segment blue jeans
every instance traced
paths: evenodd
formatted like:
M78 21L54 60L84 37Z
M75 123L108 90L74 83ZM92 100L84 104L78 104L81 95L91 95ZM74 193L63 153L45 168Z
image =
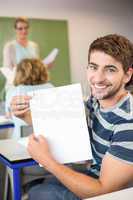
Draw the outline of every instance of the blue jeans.
M51 176L44 179L43 183L37 185L32 187L29 191L28 193L29 197L29 200L82 200L78 197L68 189L53 176L51 174ZM94 178L98 178L98 177L87 170L76 170L90 176Z
M53 177L46 178L43 183L37 185L32 187L29 191L28 194L29 200L81 200L77 196L70 191L54 177L52 176Z

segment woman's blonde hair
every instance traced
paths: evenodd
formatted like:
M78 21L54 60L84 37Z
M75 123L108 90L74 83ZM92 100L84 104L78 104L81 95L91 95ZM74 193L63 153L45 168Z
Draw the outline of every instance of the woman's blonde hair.
M17 66L16 72L14 80L14 85L16 86L21 84L24 85L37 85L42 84L47 82L49 78L47 69L45 65L40 61L42 60L36 59L23 59Z
M29 22L28 18L24 17L19 17L15 19L14 26L15 30L17 27L18 22L19 23L23 23L27 24L27 27L29 27Z

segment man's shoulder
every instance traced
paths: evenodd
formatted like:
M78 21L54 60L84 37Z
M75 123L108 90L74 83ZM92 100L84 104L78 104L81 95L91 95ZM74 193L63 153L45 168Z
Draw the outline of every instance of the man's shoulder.
M118 107L116 108L115 112L119 114L118 115L122 116L125 120L128 119L126 120L131 120L129 119L133 120L133 97L129 92L127 96L125 99L122 104Z

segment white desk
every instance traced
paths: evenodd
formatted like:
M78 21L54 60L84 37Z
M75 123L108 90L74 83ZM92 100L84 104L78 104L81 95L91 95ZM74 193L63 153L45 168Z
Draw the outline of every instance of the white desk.
M21 188L20 173L20 169L24 167L29 166L36 165L37 163L33 160L32 160L30 156L26 150L26 148L21 145L16 141L18 140L12 139L8 139L4 140L0 140L0 162L7 166L11 169L12 169L13 173L13 180L14 198L12 199L17 200L21 200Z
M29 166L36 165L37 163L31 159L31 158L25 148L16 141L18 140L12 139L7 139L5 140L0 140L0 162L9 167L13 170L14 180L14 191L15 197L14 195L14 200L20 200L21 198L21 191L20 177L20 168L27 166ZM85 200L132 200L133 198L133 188L129 188L129 189L122 190L120 191L107 194L87 199Z
M25 147L18 143L18 139L3 139L5 140L0 140L0 154L4 156L5 158L11 162L15 162L23 160L29 159L31 158L27 151Z
M87 199L85 200L132 200L133 198L133 187L131 188L130 188L122 190L116 192L110 193L103 195L102 195L95 197Z
M5 117L5 115L0 115L0 129L2 129L13 128L14 126L14 124L12 120Z

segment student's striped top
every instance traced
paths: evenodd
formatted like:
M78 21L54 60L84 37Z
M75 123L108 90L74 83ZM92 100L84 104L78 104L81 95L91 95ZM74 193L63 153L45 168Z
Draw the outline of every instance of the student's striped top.
M90 113L88 126L89 130L92 148L93 158L94 156L94 162L90 170L95 174L99 175L100 168L102 160L105 154L109 153L110 154L116 158L128 163L133 164L133 97L129 92L128 95L118 102L115 106L108 109L101 109L99 104L97 100L93 98L90 98L87 102L87 108L89 109L89 113Z

